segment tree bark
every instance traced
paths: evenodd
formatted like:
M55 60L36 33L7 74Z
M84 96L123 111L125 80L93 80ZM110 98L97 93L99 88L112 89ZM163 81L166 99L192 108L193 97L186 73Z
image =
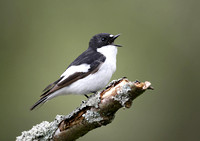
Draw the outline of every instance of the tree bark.
M106 88L106 89L102 91L90 96L87 101L83 101L81 105L70 114L66 116L57 115L55 121L48 123L50 122L45 121L33 127L31 130L22 132L21 136L17 137L17 141L26 140L44 140L65 141L73 141L86 134L90 131L94 129L102 126L111 123L115 116L115 114L119 109L123 107L130 108L133 100L140 95L147 89L153 89L150 82L146 81L147 82L140 82L138 81L132 82L125 78L120 78L122 79L112 81Z

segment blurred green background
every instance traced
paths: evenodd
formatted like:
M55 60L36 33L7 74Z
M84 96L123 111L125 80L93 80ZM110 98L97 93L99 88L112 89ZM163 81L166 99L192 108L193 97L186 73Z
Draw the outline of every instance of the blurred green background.
M109 125L92 131L78 140L83 141L100 141L104 140L115 141L127 140L142 141L175 141L179 140L184 141L198 140L200 137L199 130L200 132L200 95L198 89L200 83L199 79L200 65L200 24L199 9L200 1L196 0L125 0L121 1L113 0L103 0L99 1L91 0L78 1L48 0L22 0L12 1L0 0L0 72L1 76L0 87L1 91L0 106L1 115L0 124L1 133L0 140L9 141L20 135L22 131L28 130L38 123L45 120L52 121L57 114L67 114L80 105L81 101L86 98L83 96L76 96L72 95L63 97L58 97L52 100L38 109L33 111L29 111L30 106L37 101L44 87L58 78L75 58L88 47L88 42L93 35L103 32L114 34L121 33L121 36L117 39L116 43L123 45L123 48L119 48L117 59L117 70L111 79L117 79L124 76L133 81L137 79L141 81L149 80L156 90L152 91L148 91L136 99L130 109L121 110L117 112L115 120Z

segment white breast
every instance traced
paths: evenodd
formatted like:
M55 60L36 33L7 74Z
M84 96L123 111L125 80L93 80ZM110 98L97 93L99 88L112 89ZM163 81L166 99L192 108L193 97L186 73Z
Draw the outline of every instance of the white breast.
M112 72L111 76L115 71L116 69L116 59L117 51L117 47L113 45L107 45L109 46L105 46L101 48L97 49L97 52L99 52L105 56L106 58L105 62L102 66L101 68L107 70L109 72L110 69Z

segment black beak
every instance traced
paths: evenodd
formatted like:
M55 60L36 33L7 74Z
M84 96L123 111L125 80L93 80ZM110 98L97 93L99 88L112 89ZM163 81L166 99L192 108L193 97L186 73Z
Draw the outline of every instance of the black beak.
M112 44L118 47L122 47L123 46L119 45L114 44L115 39L117 39L120 35L121 34L116 34L118 35L113 36L111 40Z

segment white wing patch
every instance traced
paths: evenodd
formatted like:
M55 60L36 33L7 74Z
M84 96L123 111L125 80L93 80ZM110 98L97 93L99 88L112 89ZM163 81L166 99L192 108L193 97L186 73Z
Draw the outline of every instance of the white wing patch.
M71 75L77 72L88 72L89 68L90 70L90 65L88 64L83 64L76 66L72 66L67 69L61 76L61 77L65 76L64 77L59 83L66 79L67 78Z

